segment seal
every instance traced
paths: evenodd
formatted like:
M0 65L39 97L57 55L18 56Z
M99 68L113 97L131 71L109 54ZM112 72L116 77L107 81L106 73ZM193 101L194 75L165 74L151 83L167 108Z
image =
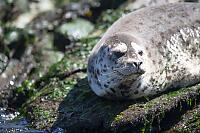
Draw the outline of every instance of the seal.
M148 7L135 11L124 16L118 20L111 26L92 50L88 62L87 72L89 84L93 91L99 96L111 99L134 99L157 94L167 90L172 90L175 88L185 87L193 85L200 82L200 3L175 3L158 6Z

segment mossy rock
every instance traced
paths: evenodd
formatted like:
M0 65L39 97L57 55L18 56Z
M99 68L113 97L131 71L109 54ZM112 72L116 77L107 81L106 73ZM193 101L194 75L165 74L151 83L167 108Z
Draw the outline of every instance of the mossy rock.
M27 101L23 104L21 112L25 114L31 123L31 127L34 127L38 129L54 129L58 127L62 128L66 132L161 132L169 129L181 121L183 115L189 110L199 105L200 93L200 87L199 85L163 93L154 97L144 98L136 100L124 101L112 101L105 99L103 99L95 95L88 85L86 71L87 61L89 53L100 38L99 37L89 38L93 35L88 35L87 38L81 38L73 40L75 44L74 47L70 48L66 51L67 55L59 62L51 66L47 73L35 82L31 82L31 85L24 85L19 90L24 88L31 92ZM115 10L107 10L101 17L99 25L97 23L99 29L104 31L110 25L119 17L118 12L123 16L124 11L120 10L115 12ZM198 120L199 116L198 113L188 122L188 129L194 124L196 127L191 130L196 131L199 126L199 122ZM186 130L179 130L181 127L174 131L179 132ZM113 15L113 17L109 17L109 15ZM105 25L100 24L105 22Z
M83 47L77 47L77 51L65 57L59 62L53 65L46 74L34 84L33 88L37 88L37 92L24 104L23 108L25 113L31 121L32 126L39 129L60 127L69 132L139 132L162 131L167 130L181 119L181 116L188 110L198 105L200 96L200 85L164 93L156 96L156 97L143 98L138 100L122 101L112 101L105 99L103 99L95 95L88 85L86 72L87 58L89 54L87 47L91 46L100 39L92 38L87 46ZM82 43L89 41L87 40L82 40Z

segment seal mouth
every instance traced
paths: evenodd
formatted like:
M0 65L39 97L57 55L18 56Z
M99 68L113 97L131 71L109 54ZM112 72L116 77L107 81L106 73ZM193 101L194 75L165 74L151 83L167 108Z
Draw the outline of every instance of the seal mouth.
M141 75L145 73L144 69L141 68L141 66L142 62L137 61L139 62L125 63L126 64L119 66L121 67L114 68L113 71L115 71L119 73L121 75L127 76L136 75Z
M112 69L121 75L125 76L136 75L141 75L145 73L146 72L142 69L138 67L139 68L134 67L126 66L128 67L118 68Z

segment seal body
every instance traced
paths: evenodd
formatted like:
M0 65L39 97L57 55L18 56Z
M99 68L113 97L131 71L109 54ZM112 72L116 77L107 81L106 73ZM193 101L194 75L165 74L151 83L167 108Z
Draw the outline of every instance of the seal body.
M189 86L200 82L200 4L196 3L177 3L175 4L170 4L144 8L128 14L121 18L112 25L93 49L90 55L87 69L89 85L98 96L105 97L111 99L136 99L145 96L154 95L169 89Z

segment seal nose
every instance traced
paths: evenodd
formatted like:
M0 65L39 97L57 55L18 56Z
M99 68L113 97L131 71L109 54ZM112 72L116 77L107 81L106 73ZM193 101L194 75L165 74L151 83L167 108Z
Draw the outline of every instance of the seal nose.
M139 69L139 68L142 63L143 62L134 62L132 63L136 66L135 67Z

